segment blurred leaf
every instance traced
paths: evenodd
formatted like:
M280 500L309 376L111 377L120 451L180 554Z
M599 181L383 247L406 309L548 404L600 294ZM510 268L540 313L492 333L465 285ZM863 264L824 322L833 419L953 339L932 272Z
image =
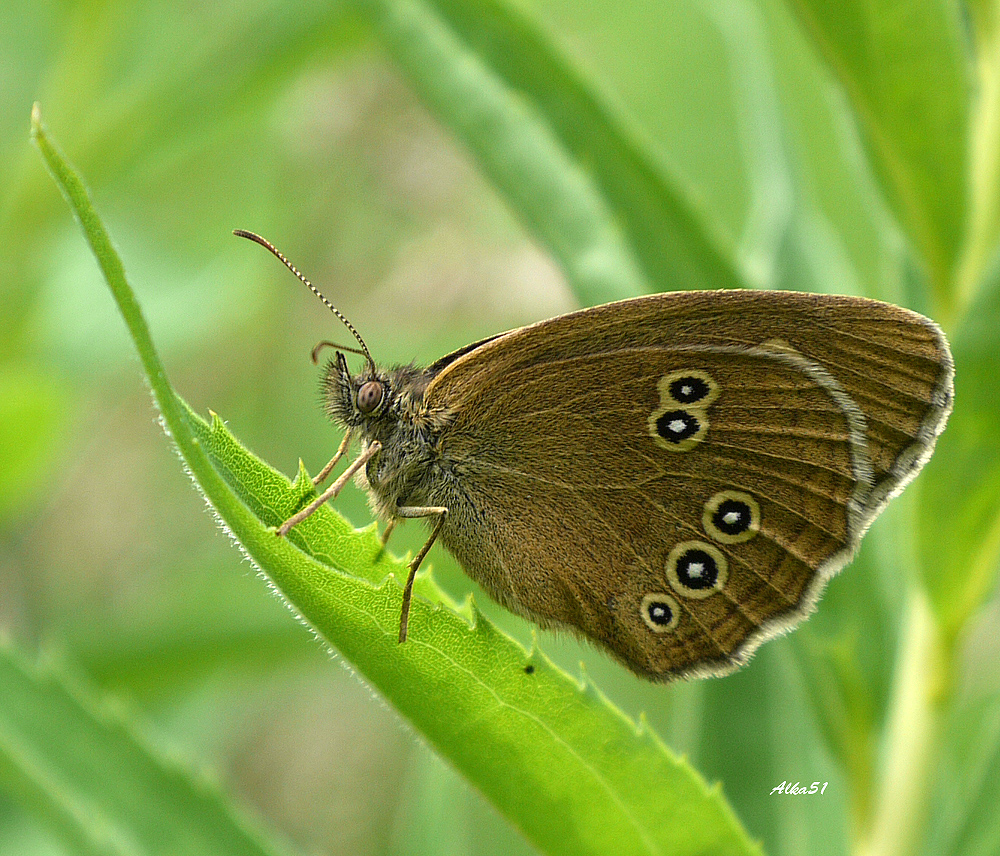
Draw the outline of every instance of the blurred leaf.
M997 418L996 378L1000 370L996 333L1000 326L1000 279L980 289L979 297L952 343L956 366L954 412L931 461L915 486L921 499L918 532L920 566L935 610L940 615L947 641L952 641L995 588L1000 567L1000 457L984 451L1000 448L1000 422Z
M71 394L48 376L31 369L9 364L0 368L0 519L8 517L31 502L40 493L48 480L54 476L58 448L67 420L66 398Z
M853 775L855 771L831 756L817 721L815 704L817 700L803 684L816 662L781 656L781 649L776 649L767 664L766 685L769 706L766 731L767 751L765 766L769 778L764 787L774 804L768 820L775 828L773 851L776 856L794 856L805 853L815 856L845 856L852 852L851 832L858 820L851 810L859 796ZM822 792L805 798L781 799L769 791L782 781L797 782L811 790L814 781Z
M845 96L889 205L910 239L934 287L938 310L950 309L953 277L967 228L969 127L972 84L969 66L969 49L958 4L934 0L791 0Z
M288 852L252 830L203 778L173 758L165 758L142 740L126 717L89 697L83 689L73 686L49 664L44 667L30 664L8 644L0 643L0 782L55 829L74 853L131 856L264 856Z
M757 853L716 788L711 790L686 762L674 758L648 727L631 723L588 683L578 684L539 655L527 656L521 647L497 631L471 606L464 614L416 599L410 612L410 640L403 646L396 641L402 593L394 578L382 578L388 566L405 576L405 566L381 557L372 529L359 534L327 507L296 528L289 539L277 538L271 527L287 517L313 489L303 470L294 485L244 450L215 416L210 426L187 408L170 386L121 265L81 183L46 137L36 106L32 133L53 175L79 219L134 340L167 430L212 507L255 564L263 569L292 607L336 648L438 749L540 847L550 853ZM421 592L433 589L424 579Z
M990 856L1000 850L1000 815L997 811L997 795L1000 790L1000 643L1000 604L994 602L969 624L960 649L961 682L942 728L942 750L931 800L936 810L930 813L928 834L923 853L927 856Z
M582 303L591 304L653 290L737 287L741 285L722 250L713 220L697 207L691 192L676 176L663 177L622 121L581 74L530 19L511 4L489 0L364 0L363 4L385 44L438 116L472 150L482 169L561 264Z
M0 316L0 357L24 347L48 307L39 305L40 284L45 281L52 298L53 280L74 276L76 256L53 247L53 223L58 212L23 136L23 124L14 122L36 97L46 99L47 115L74 129L73 154L101 190L111 216L129 225L118 238L131 242L131 257L175 275L171 282L205 290L196 277L205 274L205 249L219 223L232 216L233 196L241 196L235 207L258 222L274 216L274 200L252 187L246 176L267 173L266 158L274 158L264 139L274 127L269 112L311 61L335 62L363 39L364 29L345 3L304 0L291 11L273 2L179 6L167 3L85 3L50 9L21 0L3 4L0 44L0 90L15 89L19 97L8 112L0 103L0 231L9 238L0 243L0 294L6 309ZM31 72L6 61L24 49L30 55ZM259 146L247 146L241 134L246 127L258 128ZM221 303L233 315L246 314L238 300ZM201 188L199 205L189 205L191 186ZM217 320L207 307L198 317ZM87 313L100 318L100 308L87 307ZM184 299L183 286L172 295Z
M975 302L980 288L988 283L991 266L995 265L1000 228L1000 19L996 3L991 0L969 0L963 7L969 15L972 71L975 76L976 92L971 119L969 166L969 216L967 245L963 262L958 274L959 316Z
M856 821L866 822L874 790L873 779L876 753L872 742L876 721L870 689L859 669L850 644L842 640L840 645L831 645L824 658L817 652L800 670L817 726L825 740L826 747L837 760L850 787L849 800Z
M180 699L208 683L248 680L258 682L312 663L319 669L326 657L305 628L287 621L287 610L255 579L232 573L232 555L228 562L196 563L201 575L180 578L165 596L130 610L126 629L105 621L96 626L92 616L85 613L77 624L64 628L60 640L87 674L98 686L147 702Z

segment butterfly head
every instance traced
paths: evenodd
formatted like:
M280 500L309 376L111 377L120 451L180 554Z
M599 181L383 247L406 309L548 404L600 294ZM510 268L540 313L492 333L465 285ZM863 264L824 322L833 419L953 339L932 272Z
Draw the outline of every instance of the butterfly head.
M345 428L356 432L362 437L383 441L403 424L413 422L422 411L424 391L430 379L428 372L413 365L401 366L387 370L380 369L372 363L367 364L357 373L351 373L344 353L339 350L327 364L320 383L324 408L331 419Z
M338 350L334 359L328 362L322 378L321 387L324 407L331 419L349 429L358 429L363 433L370 433L374 423L384 419L391 406L392 392L390 378L387 373L379 371L374 364L369 364L356 374L351 373L344 353Z

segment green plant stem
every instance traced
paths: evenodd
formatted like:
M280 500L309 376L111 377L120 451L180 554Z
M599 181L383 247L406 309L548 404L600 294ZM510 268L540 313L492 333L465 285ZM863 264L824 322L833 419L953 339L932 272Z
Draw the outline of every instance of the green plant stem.
M978 291L984 284L984 273L993 260L996 250L997 224L1000 219L1000 82L1000 34L998 30L996 9L992 3L970 3L970 8L978 45L973 66L978 88L971 115L970 140L969 215L966 238L956 271L955 305L941 309L951 311L941 319L947 326L957 324L976 299Z
M913 586L908 595L903 622L903 638L900 645L883 756L883 769L870 826L861 836L855 847L858 856L908 856L918 851L926 816L925 808L932 786L941 721L941 691L945 659L938 625L924 589Z

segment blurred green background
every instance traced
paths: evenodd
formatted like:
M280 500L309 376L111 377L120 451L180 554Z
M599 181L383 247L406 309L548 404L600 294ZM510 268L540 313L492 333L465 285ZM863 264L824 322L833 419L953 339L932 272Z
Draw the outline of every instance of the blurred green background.
M201 414L214 409L255 453L292 476L300 456L315 473L340 440L322 416L310 350L320 338L348 339L337 323L273 258L230 235L237 226L272 239L355 324L380 362L427 362L478 338L577 307L558 270L479 174L469 156L424 109L409 84L348 6L337 2L69 3L6 1L0 13L0 628L26 650L44 649L126 706L160 743L214 772L225 789L308 853L530 853L529 846L289 614L215 525L163 436L125 329L81 235L27 137L31 103L39 100L49 129L84 176L125 263L175 387ZM904 241L880 199L837 91L785 3L773 0L622 4L608 0L534 0L526 4L659 160L676 175L749 285L867 294L935 313L907 262ZM846 852L852 820L842 770L825 749L797 663L803 658L860 657L870 708L854 713L878 725L891 686L899 590L874 559L898 551L893 528L913 510L904 498L876 525L859 560L834 581L817 615L800 632L764 646L749 669L723 680L667 687L644 684L601 655L551 633L540 634L541 649L573 672L582 659L597 684L631 716L644 711L658 732L710 779L718 779L749 831L775 853ZM0 794L0 853L60 853L48 831ZM768 791L785 780L832 781L825 798L779 802ZM430 554L436 579L458 597L474 588L443 550ZM527 645L533 631L477 595L483 610ZM360 527L372 518L353 485L336 505ZM424 531L411 523L392 537L397 553L420 546ZM979 426L982 441L994 440L999 428L988 420ZM994 666L979 664L977 674L993 681ZM985 639L998 625L987 612Z

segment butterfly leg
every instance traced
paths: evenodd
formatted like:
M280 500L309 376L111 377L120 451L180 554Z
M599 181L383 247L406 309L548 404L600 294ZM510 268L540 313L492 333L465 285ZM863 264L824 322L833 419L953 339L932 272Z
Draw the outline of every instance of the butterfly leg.
M420 518L437 516L437 520L428 539L417 555L410 563L408 575L404 589L399 631L399 643L405 642L407 635L408 617L414 580L417 571L430 548L438 536L445 520L448 511L447 507L410 507L404 506L396 509L396 513L399 518Z
M381 545L384 550L391 534L398 522L395 518L387 522L387 524L381 537Z
M352 438L350 431L346 432L340 445L334 456L313 479L313 484L317 486L327 479L330 473L346 452Z
M320 507L328 501L335 498L353 475L365 465L369 459L381 449L381 443L375 441L355 459L334 483L310 504L284 522L277 530L277 535L282 538L293 527L309 517Z
M398 522L395 518L388 521L380 539L380 545L375 557L376 562L380 558L385 551L387 543L391 534Z

